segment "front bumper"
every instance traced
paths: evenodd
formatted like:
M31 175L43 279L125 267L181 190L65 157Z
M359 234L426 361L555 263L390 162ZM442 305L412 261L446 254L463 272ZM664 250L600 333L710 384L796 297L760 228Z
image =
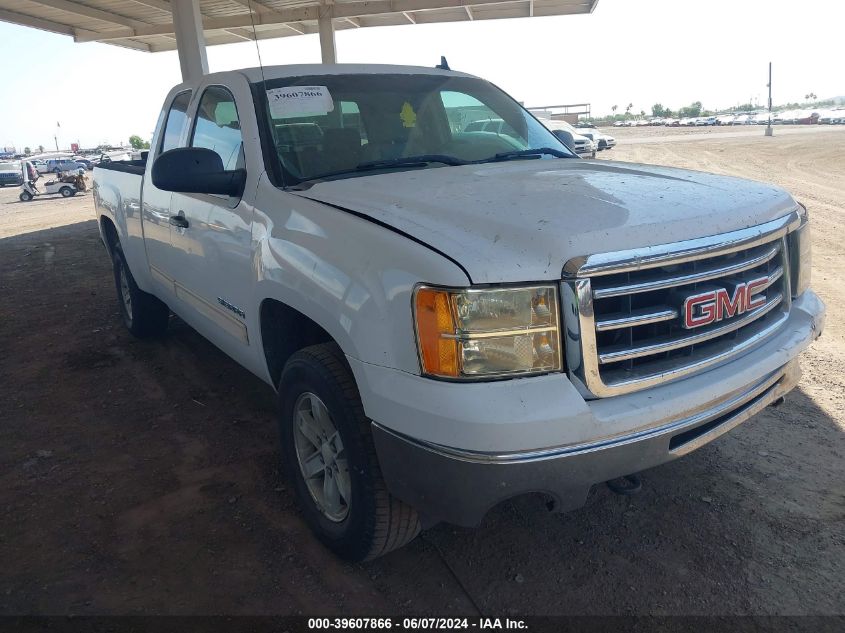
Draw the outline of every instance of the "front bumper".
M811 290L792 302L790 316L778 332L753 350L709 371L639 392L585 402L562 374L493 383L464 384L435 381L350 360L368 416L373 420L373 435L384 478L391 493L418 509L428 522L444 521L467 526L477 525L488 510L504 500L536 491L550 496L559 512L582 506L592 485L652 467L684 455L739 425L795 387L800 375L796 358L824 329L824 306Z
M689 453L734 428L783 396L796 386L800 376L798 361L793 360L783 368L737 394L732 394L705 411L680 420L611 440L530 452L498 455L451 450L440 446L418 442L399 435L377 424L373 424L373 435L383 474L392 494L419 510L428 524L443 521L465 526L476 526L492 507L505 500L527 493L542 493L550 497L555 511L573 510L584 504L591 487L595 484L653 467Z

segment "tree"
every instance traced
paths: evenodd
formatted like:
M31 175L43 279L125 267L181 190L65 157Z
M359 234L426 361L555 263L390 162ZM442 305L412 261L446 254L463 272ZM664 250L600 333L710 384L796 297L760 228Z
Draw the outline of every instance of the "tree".
M132 148L137 150L148 149L150 148L150 143L142 140L140 136L136 135L129 136L129 143Z
M701 115L702 107L702 102L696 101L691 104L690 106L684 107L679 110L679 115L686 118L693 117L697 117Z
M646 114L644 110L642 110L641 109L640 116L644 118Z
M613 105L611 109L615 116L615 113L618 107L617 105Z
M651 111L652 109L652 115L656 117L661 117L666 115L666 109L659 103L657 103L652 106Z
M806 100L813 100L817 99L817 95L816 94L811 92L811 93L806 94L805 97Z
M39 145L38 147L39 153L43 153L44 151L44 149L43 145Z
M666 108L663 110L663 114L662 116L666 118L670 118L674 115L673 114L671 110L672 109Z
M28 146L24 148L24 154L27 155L31 154L31 150Z

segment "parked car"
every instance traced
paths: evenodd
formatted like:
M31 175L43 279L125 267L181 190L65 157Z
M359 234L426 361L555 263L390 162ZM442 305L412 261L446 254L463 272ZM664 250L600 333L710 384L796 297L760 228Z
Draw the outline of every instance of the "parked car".
M90 159L79 157L74 158L74 160L80 166L87 170L93 170L94 164Z
M0 162L0 187L4 187L8 185L20 186L23 182L22 165L20 161L10 161L4 160Z
M565 137L568 142L570 136L572 139L572 149L580 156L584 157L595 158L596 154L598 148L591 138L585 135L582 130L577 130L570 124L564 120L544 119L538 119L546 128L554 133L558 138L562 137L558 134L561 130L566 133Z
M723 115L718 115L716 118L716 125L731 125L735 117L729 114L725 114Z
M670 119L666 119L664 125L667 127L678 127L682 124L681 123L680 119L674 118Z
M616 145L616 141L614 137L605 134L596 129L581 129L580 133L590 139L593 143L597 151L601 151L611 149Z
M484 119L471 122L464 130L466 132L476 132L481 131L499 134L515 135L516 133L506 122L501 119Z
M476 526L493 506L521 495L542 493L555 512L581 507L595 484L634 474L686 455L739 425L795 388L800 375L798 356L824 330L824 306L810 287L809 214L786 191L770 184L665 167L578 160L553 134L499 88L477 77L442 69L373 65L297 65L214 73L174 87L166 98L149 157L94 169L94 214L113 269L120 313L128 331L141 338L165 331L171 311L278 392L282 467L290 478L304 518L326 546L351 561L372 558L406 544L425 526L441 521ZM453 109L487 109L510 125L516 136L453 130L443 102ZM282 151L275 145L274 125L314 122L323 133ZM360 125L342 126L336 113L353 103L361 113ZM708 477L718 468L718 453L708 454Z
M40 173L44 174L48 173L57 174L64 172L78 172L79 166L75 160L69 159L48 159L45 161L40 161L36 163L36 167Z
M748 125L751 121L750 115L746 114L740 114L735 116L731 124L734 125Z

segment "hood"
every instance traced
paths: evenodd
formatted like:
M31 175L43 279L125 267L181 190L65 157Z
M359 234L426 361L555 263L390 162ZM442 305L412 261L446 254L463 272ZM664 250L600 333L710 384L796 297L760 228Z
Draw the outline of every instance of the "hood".
M552 159L431 168L321 182L297 195L354 211L402 231L448 255L464 267L474 283L524 282L560 279L565 262L574 257L661 244L737 230L782 217L794 209L796 203L786 191L773 186L735 178L677 169L606 161Z

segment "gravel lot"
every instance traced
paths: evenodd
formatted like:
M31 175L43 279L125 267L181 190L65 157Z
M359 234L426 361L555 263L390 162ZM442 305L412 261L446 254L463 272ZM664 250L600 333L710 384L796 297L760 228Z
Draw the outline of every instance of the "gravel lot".
M584 509L564 515L549 515L537 500L525 499L496 508L477 531L439 525L402 550L369 564L349 565L338 561L313 540L296 510L290 486L280 479L275 450L274 398L270 390L178 320L162 342L137 342L120 325L109 266L97 236L90 196L17 203L17 189L0 189L0 394L0 614L485 614L845 614L845 326L842 321L845 286L845 129L792 129L767 140L760 130L612 129L621 144L600 158L676 165L771 181L787 188L809 207L814 221L814 286L828 304L828 329L803 360L804 379L782 407L768 410L721 439L686 458L644 473L644 493L625 499L597 486Z

